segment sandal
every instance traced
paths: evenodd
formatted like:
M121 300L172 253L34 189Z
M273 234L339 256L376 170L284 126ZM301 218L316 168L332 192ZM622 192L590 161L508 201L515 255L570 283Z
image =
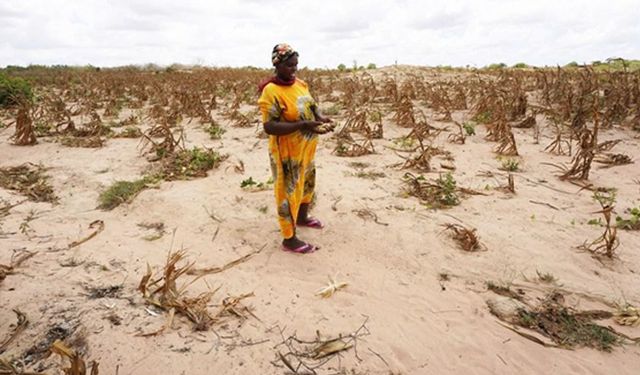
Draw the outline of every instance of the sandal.
M322 222L316 218L310 217L305 222L301 222L297 223L298 226L307 227L316 229L320 229L324 228L324 226Z
M317 250L317 248L311 244L305 243L304 244L296 248L290 248L284 245L282 245L284 251L292 252L296 253L303 254L311 253Z

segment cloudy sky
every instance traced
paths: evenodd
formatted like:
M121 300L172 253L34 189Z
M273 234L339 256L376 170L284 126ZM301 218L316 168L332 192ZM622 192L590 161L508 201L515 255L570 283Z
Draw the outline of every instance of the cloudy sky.
M356 60L359 66L374 63L379 66L392 64L478 66L501 62L511 65L518 62L540 65L566 64L571 61L588 62L615 57L640 60L640 0L460 0L436 1L422 0L283 0L153 0L0 0L0 65L56 64L108 66L153 63L164 65L176 63L216 66L270 66L270 52L275 43L286 41L300 52L300 65L312 67L336 67L341 62L350 67Z

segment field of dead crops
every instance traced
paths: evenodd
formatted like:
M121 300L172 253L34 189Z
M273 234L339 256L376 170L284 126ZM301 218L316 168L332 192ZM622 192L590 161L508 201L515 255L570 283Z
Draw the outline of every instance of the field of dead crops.
M321 137L317 155L317 195L313 213L327 224L323 230L300 228L300 236L321 247L317 253L301 255L281 251L266 136L259 121L257 83L271 72L255 69L205 69L175 70L48 68L14 69L6 74L29 81L34 97L15 97L0 110L0 374L481 374L602 373L636 374L640 365L640 173L637 163L640 141L640 71L595 71L590 68L463 70L398 66L352 72L302 70L297 75L307 82L323 113L334 120L335 130Z

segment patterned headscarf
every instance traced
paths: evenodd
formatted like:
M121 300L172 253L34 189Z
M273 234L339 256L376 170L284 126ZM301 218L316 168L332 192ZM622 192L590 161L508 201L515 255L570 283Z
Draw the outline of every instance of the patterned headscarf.
M282 62L287 60L293 56L298 56L298 52L297 52L289 45L285 43L281 43L276 45L273 49L272 54L272 63L274 66Z

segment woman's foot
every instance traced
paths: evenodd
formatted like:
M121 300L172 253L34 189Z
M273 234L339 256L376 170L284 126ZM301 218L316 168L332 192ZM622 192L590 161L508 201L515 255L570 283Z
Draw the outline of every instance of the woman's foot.
M308 216L309 204L301 204L298 214L296 225L301 226L319 229L322 229L324 226L321 221L315 218Z
M288 239L284 239L282 243L284 251L289 251L297 253L309 253L314 251L318 248L301 240L295 236Z
M319 219L311 217L306 217L308 218L298 220L296 224L299 226L320 229L324 228L323 224Z

